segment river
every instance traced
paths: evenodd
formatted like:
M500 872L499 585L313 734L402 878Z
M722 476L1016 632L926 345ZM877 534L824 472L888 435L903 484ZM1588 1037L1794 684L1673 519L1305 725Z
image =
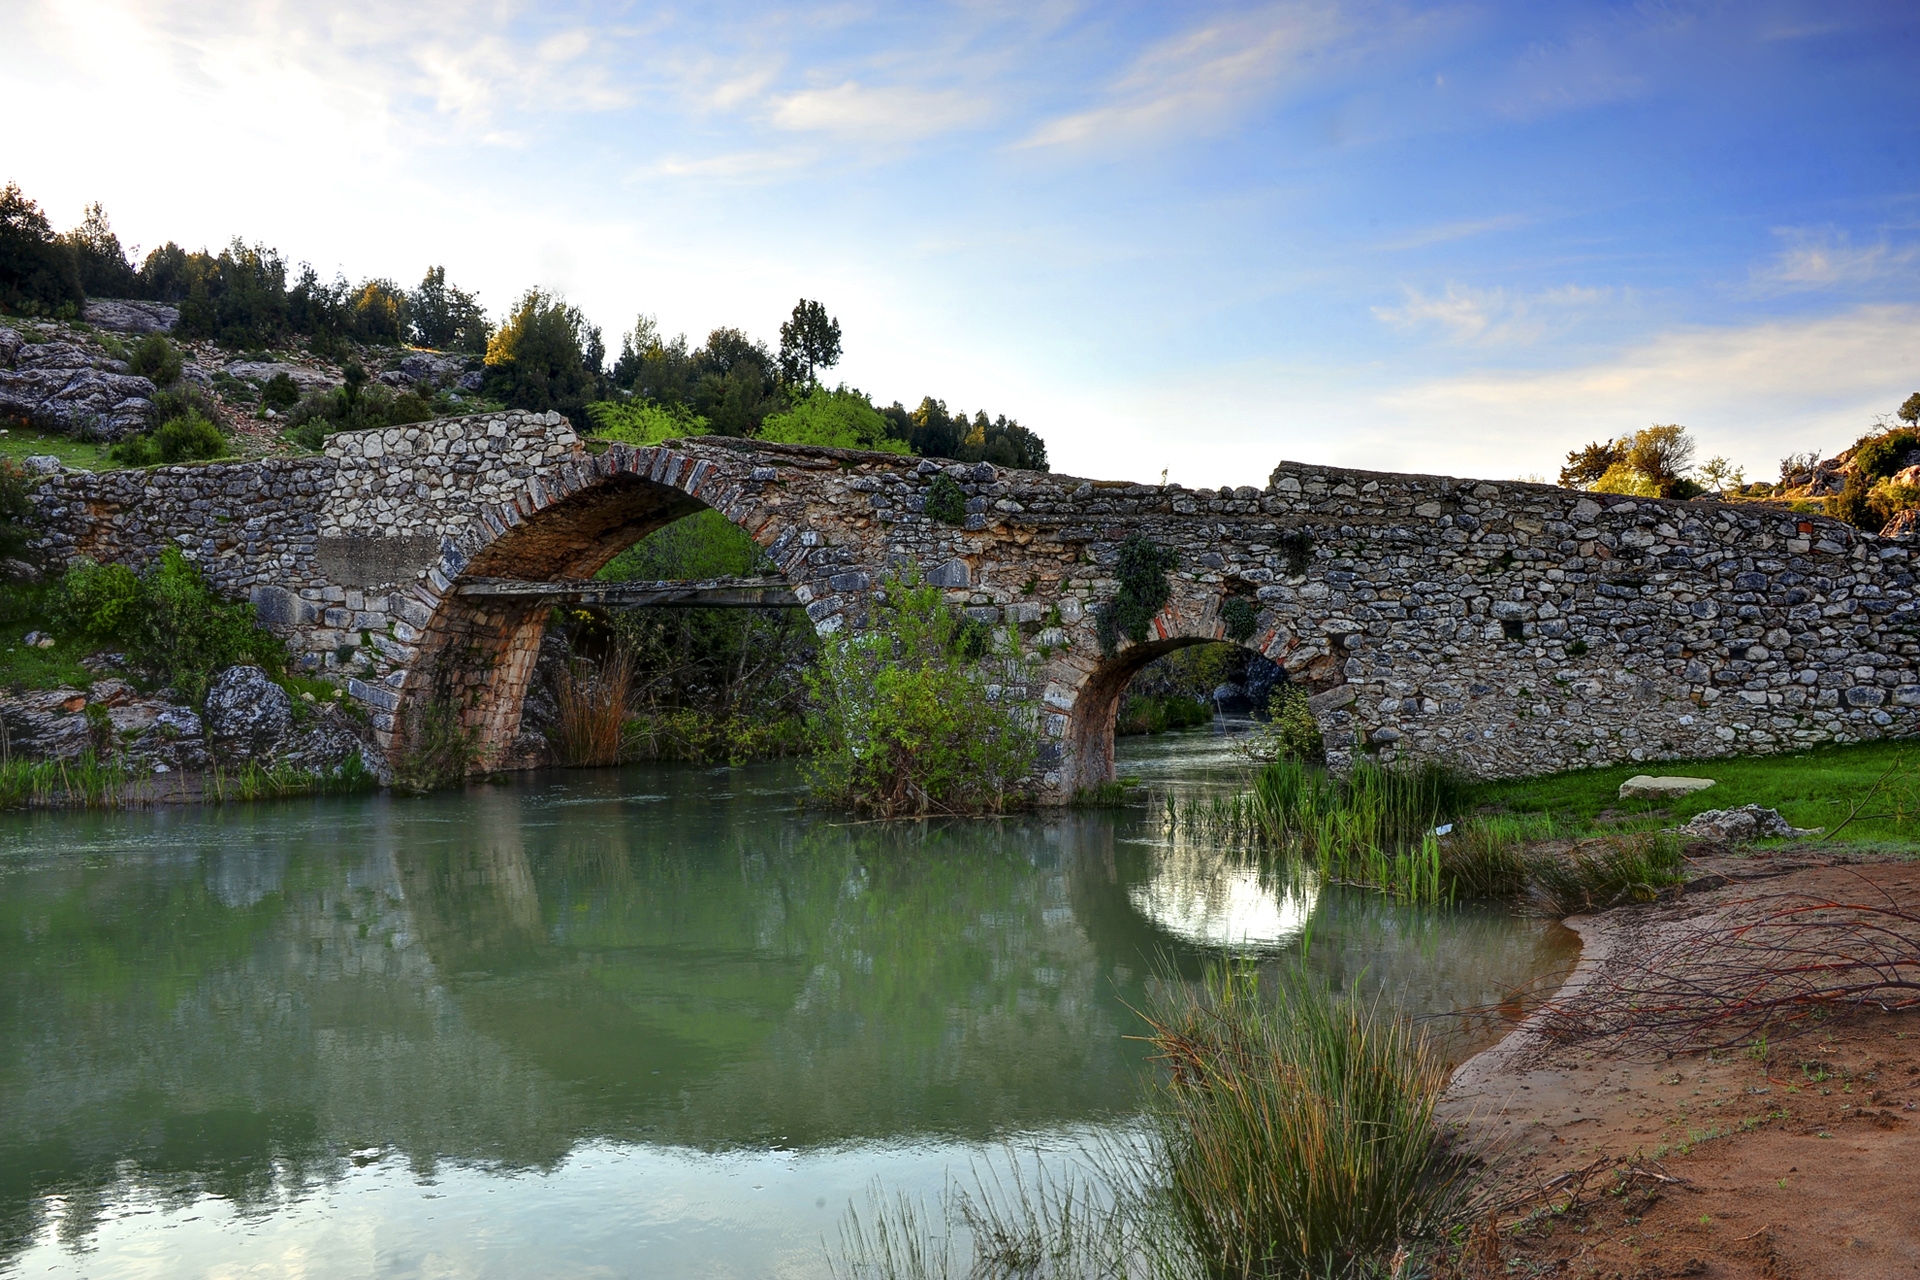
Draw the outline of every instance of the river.
M1490 1004L1572 962L1570 934L1493 907L1403 908L1366 893L1281 881L1223 850L1168 837L1155 807L941 823L861 823L801 809L797 770L777 763L733 769L667 766L547 773L422 799L365 796L145 812L0 817L0 1276L819 1277L845 1211L875 1188L925 1194L1007 1147L1070 1155L1090 1136L1130 1118L1150 1072L1136 1014L1157 974L1193 975L1221 955L1273 959L1305 944L1313 967L1419 1015ZM1120 767L1162 791L1217 788L1238 774L1217 733L1123 740Z

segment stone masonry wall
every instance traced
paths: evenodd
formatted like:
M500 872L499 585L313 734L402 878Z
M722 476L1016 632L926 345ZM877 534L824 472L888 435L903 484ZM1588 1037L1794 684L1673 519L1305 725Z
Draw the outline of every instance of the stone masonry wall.
M53 476L38 491L46 552L145 563L169 542L181 545L225 592L248 597L309 669L342 675L395 752L405 749L410 713L433 699L451 699L482 739L484 768L507 765L545 613L535 605L461 597L466 578L585 578L647 531L704 505L719 509L766 547L822 634L864 625L868 599L888 571L911 564L960 608L1020 633L1022 653L1001 663L994 694L1031 708L1047 735L1040 784L1056 799L1110 775L1114 705L1134 669L1182 645L1223 638L1222 602L1238 594L1259 608L1254 646L1309 689L1336 765L1365 750L1386 759L1440 756L1479 774L1526 774L1608 761L1771 751L1914 732L1920 699L1912 546L1777 508L1633 499L1538 486L1279 464L1265 489L1197 490L1096 481L920 459L709 438L650 448L587 449L558 416L509 413L331 437L324 458ZM1101 654L1094 610L1113 596L1119 546L1136 533L1177 551L1173 593L1148 642ZM927 487L942 470L963 486L968 514L957 528L924 515Z

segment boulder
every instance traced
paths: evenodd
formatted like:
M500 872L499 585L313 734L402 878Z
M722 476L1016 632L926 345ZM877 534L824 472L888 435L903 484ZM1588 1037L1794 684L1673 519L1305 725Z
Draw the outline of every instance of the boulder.
M243 665L228 668L217 675L207 694L202 713L211 750L221 762L239 762L274 758L293 727L292 698L259 667Z
M302 394L330 389L341 384L341 377L328 371L285 362L236 360L226 365L224 370L229 376L264 385L268 381L280 374L286 374Z
M1748 804L1728 809L1703 811L1679 829L1679 833L1696 838L1716 839L1732 843L1745 842L1760 838L1806 836L1819 834L1825 828L1799 829L1786 822L1777 810Z
M1689 777L1638 775L1621 784L1617 795L1622 799L1670 800L1716 786L1715 780Z
M396 368L380 375L380 381L391 386L415 387L428 391L455 383L465 371L467 361L466 357L430 352L413 352L402 359Z
M96 440L115 440L149 425L155 388L148 379L129 374L125 364L71 342L25 343L13 330L0 328L11 339L0 350L9 367L0 370L0 415L19 417L40 428Z
M173 330L179 319L179 308L167 304L140 300L92 299L85 304L83 317L90 325L115 332L140 335Z
M1881 537L1899 537L1910 538L1920 534L1920 510L1911 508L1896 513L1880 531Z

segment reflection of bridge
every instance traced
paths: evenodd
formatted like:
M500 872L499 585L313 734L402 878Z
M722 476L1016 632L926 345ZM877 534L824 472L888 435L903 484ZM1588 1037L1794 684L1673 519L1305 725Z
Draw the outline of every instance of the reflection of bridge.
M407 745L411 713L430 699L455 699L480 738L482 768L496 767L511 744L551 602L675 590L584 581L639 536L706 505L720 510L768 550L786 586L725 587L760 594L728 603L771 605L788 589L822 633L863 625L869 594L892 566L912 563L959 608L1019 628L1028 651L999 676L1000 696L1029 704L1045 728L1044 789L1056 798L1111 774L1113 713L1130 674L1157 655L1235 632L1307 686L1336 764L1360 751L1449 758L1479 773L1530 773L1602 761L1769 751L1912 732L1920 700L1911 550L1824 519L1762 508L1591 495L1562 489L1280 464L1264 489L1184 490L718 438L592 451L557 416L508 413L331 437L325 457L55 477L38 491L48 551L141 562L169 542L186 546L225 590L247 594L310 666L328 667L366 647L378 656L351 688L393 750ZM1114 595L1119 544L1138 534L1178 553L1171 594L1145 641L1102 654L1095 610ZM932 484L942 474L961 488L966 514L951 525L925 513Z

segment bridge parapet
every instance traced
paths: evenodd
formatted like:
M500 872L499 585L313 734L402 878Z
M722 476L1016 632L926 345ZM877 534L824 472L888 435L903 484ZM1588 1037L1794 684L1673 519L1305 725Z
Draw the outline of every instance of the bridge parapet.
M911 563L956 606L1019 632L1025 652L999 673L996 695L1030 707L1047 735L1040 782L1055 797L1109 775L1113 711L1129 674L1154 656L1227 634L1222 605L1236 596L1253 606L1257 625L1244 643L1277 661L1310 692L1335 764L1360 754L1446 758L1478 774L1524 774L1608 761L1761 752L1913 732L1920 716L1920 637L1911 546L1776 508L1593 495L1560 488L1280 463L1264 488L1199 489L1106 482L912 458L708 438L649 448L588 449L558 415L507 413L333 436L323 457L54 476L37 493L46 552L141 564L179 544L225 593L248 597L309 669L340 670L394 750L404 749L410 710L438 698L461 704L491 767L512 761L520 701L546 617L541 594L460 590L476 580L578 582L650 529L708 505L760 541L821 633L863 625L868 597L890 569ZM1172 593L1147 642L1101 653L1096 609L1114 597L1119 546L1137 534L1177 551ZM956 526L926 516L928 486L942 472L962 486L967 512Z

